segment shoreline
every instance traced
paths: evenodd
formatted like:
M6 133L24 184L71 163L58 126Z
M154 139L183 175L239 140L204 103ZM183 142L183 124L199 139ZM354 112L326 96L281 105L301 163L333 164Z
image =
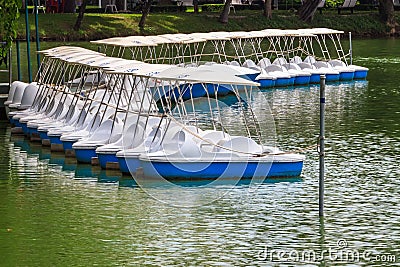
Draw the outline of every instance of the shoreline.
M47 41L88 41L114 37L118 37L134 35L154 35L172 33L208 32L215 31L250 31L271 28L289 29L325 27L344 31L345 33L352 32L352 36L356 38L372 38L393 37L388 34L386 25L380 21L378 11L356 11L352 14L345 12L341 15L337 14L336 9L324 10L321 15L318 11L312 23L308 24L299 20L294 12L283 10L274 10L273 19L269 20L262 16L261 10L238 10L235 14L231 14L227 24L222 24L217 21L218 13L212 12L204 12L197 14L182 12L158 13L150 13L147 19L146 27L139 29L138 24L141 14L111 14L89 13L85 14L81 29L77 31L71 30L78 14L39 14L39 30L40 40ZM22 13L17 22L17 39L25 40L25 21ZM31 40L35 40L34 14L29 14ZM396 12L396 20L400 22L400 12Z

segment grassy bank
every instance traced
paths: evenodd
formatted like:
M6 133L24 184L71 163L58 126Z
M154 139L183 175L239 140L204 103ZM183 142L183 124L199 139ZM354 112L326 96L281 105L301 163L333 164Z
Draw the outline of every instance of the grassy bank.
M298 20L296 15L290 11L275 11L272 20L268 20L262 16L261 10L242 10L230 15L229 23L225 25L217 21L218 13L204 12L197 15L190 13L181 12L167 13L161 13L150 14L147 20L147 25L142 31L137 27L141 14L85 14L84 20L80 31L77 32L72 30L77 14L39 14L39 28L40 38L45 40L64 41L92 40L117 36L140 35L151 35L169 33L182 33L216 31L246 31L273 28L292 29L310 27L327 27L347 31L351 31L355 36L362 37L371 37L386 36L387 29L385 25L379 20L377 11L357 11L353 14L338 15L335 9L326 11L322 14L316 14L313 23L307 24ZM18 25L18 37L24 39L25 37L25 26L24 17L21 15ZM29 13L31 36L35 37L34 26L34 17Z

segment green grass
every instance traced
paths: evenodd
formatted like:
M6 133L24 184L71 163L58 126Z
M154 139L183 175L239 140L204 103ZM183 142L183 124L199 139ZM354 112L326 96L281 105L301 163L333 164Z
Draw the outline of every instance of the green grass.
M150 35L170 33L182 33L216 31L248 31L269 28L275 28L290 29L310 27L328 27L351 32L357 36L385 36L387 29L384 23L379 22L378 11L356 11L352 14L337 15L336 10L325 10L322 15L317 13L312 24L307 24L298 20L296 14L290 11L279 10L273 12L273 19L269 20L262 16L262 10L238 10L235 14L231 13L228 24L222 24L217 21L219 13L203 12L196 14L184 12L164 13L153 13L148 16L145 28L141 30L137 27L141 14L85 14L81 30L76 32L72 28L76 20L77 14L39 14L39 30L40 38L47 40L68 41L85 41L119 36L140 35ZM24 16L20 16L18 23L18 38L25 39L25 27ZM29 13L31 36L35 37L34 16Z

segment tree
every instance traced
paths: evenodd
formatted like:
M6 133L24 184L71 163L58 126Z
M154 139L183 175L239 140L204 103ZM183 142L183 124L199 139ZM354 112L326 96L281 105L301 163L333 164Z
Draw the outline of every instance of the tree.
M148 15L150 12L150 11L152 0L147 0L142 10L142 14L141 18L139 22L139 28L143 29L145 24L146 19Z
M264 10L263 15L269 19L272 19L272 0L265 0L264 6Z
M0 47L0 65L7 62L6 58L13 41L16 37L16 22L19 16L19 9L21 6L21 1L17 0L0 0L0 41L5 43Z
M397 24L395 18L394 9L393 0L379 0L379 12L381 20L390 28L390 34L394 34L396 32L396 28Z
M199 1L197 0L193 0L194 12L196 14L200 13L199 12Z
M316 11L321 0L304 0L304 1L301 7L299 8L298 13L299 18L305 22L309 23L312 22L314 15Z
M224 23L224 24L228 23L228 18L230 10L230 5L231 7L232 0L226 0L226 2L225 3L222 11L219 18L219 22Z
M80 29L83 19L87 4L88 0L83 0L81 6L79 7L79 11L77 19L75 24L73 28L76 32L77 31Z

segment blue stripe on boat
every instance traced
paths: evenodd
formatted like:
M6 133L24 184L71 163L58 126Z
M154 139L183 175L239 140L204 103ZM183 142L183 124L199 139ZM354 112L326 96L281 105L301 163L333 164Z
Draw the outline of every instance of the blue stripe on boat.
M91 163L91 161L92 157L96 157L95 147L94 149L74 149L75 151L75 156L78 162L85 163Z

